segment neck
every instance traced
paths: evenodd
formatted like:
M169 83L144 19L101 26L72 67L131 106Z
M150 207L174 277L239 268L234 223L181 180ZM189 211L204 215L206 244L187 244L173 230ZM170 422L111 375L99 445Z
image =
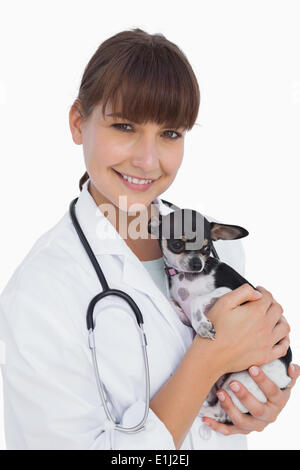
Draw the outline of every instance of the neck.
M147 208L147 215L141 216L141 211L137 211L137 214L132 215L119 209L119 207L109 200L95 188L91 181L88 183L88 190L100 210L102 204L112 205L114 207L114 211L107 211L103 212L105 216L124 240L125 242L138 258L142 261L157 259L163 255L157 239L152 239L147 229L147 225L151 215L151 203ZM140 235L136 238L132 238L129 233L132 229L135 233L138 231ZM144 227L140 227L140 223L144 220L148 221L147 222Z
M133 224L132 227L135 228L134 221L136 221L136 230L134 230L136 236L137 231L141 235L136 239L145 239L150 238L147 228L147 223L144 227L140 227L140 222L146 220L148 224L148 222L151 216L151 204L143 211L135 211L134 214L130 214L129 212L122 210L114 203L97 190L91 181L90 181L88 185L88 190L100 210L102 205L113 206L113 211L109 211L105 210L105 214L102 209L102 211L106 217L119 233L125 236L133 240L137 240L130 237L129 229L131 224ZM148 212L145 215L144 212Z

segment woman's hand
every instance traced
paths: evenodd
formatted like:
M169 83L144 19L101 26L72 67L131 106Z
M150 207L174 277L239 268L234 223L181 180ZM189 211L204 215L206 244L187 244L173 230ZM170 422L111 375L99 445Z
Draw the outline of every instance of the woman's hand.
M285 339L289 332L289 325L285 322L280 321L284 309L275 301L271 293L259 285L254 290L247 282L239 287L221 296L207 313L208 320L212 322L216 331L216 337L214 343L215 348L219 350L218 357L221 363L219 376L229 372L236 372L248 369L253 364L259 366L273 361L285 355L289 346Z
M300 374L300 368L298 364L289 365L288 374L292 380L286 389L282 390L271 380L267 376L259 367L250 367L249 372L251 376L263 392L267 399L267 403L263 403L258 400L238 381L234 381L229 385L236 384L239 386L238 392L231 388L234 392L239 400L250 412L251 416L241 412L233 403L229 395L223 390L218 391L218 396L225 411L232 421L234 425L227 425L216 421L210 418L203 418L203 421L209 425L212 429L225 435L238 434L247 434L253 431L260 432L269 424L275 421L277 417L286 404L289 399L292 387L294 386ZM253 371L258 371L258 375L253 375ZM224 399L222 402L222 394Z

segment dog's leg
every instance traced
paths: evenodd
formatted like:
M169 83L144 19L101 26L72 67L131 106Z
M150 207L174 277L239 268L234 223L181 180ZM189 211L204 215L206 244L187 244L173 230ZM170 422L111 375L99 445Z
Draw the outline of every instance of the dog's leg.
M199 417L204 417L204 416L213 418L219 422L226 423L232 423L230 419L225 412L220 403L216 392L223 387L224 382L225 382L230 374L227 373L221 376L214 385L210 391L200 410L198 414Z
M177 302L172 299L169 299L170 302L172 306L178 315L180 319L184 324L188 326L192 326L190 321L186 314L184 312L178 304Z
M211 406L207 406L203 405L200 410L198 414L199 417L209 417L219 422L224 423L228 423L226 424L232 423L230 419L221 405L219 399L218 401L215 405Z
M191 321L192 325L195 330L200 336L209 338L210 339L214 339L215 332L213 324L207 319L206 315L207 313L218 299L220 297L226 293L231 291L231 289L224 287L219 287L210 293L205 295L194 297L191 301Z

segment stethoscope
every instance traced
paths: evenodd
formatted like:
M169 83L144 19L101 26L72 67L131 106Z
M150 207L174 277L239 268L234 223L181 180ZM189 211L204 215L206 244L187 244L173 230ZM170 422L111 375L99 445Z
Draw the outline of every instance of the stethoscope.
M78 198L75 198L70 204L69 209L70 217L82 244L94 268L102 286L102 291L91 300L88 307L86 317L86 323L88 331L88 341L91 352L97 385L100 396L107 418L111 424L112 428L126 433L135 433L143 430L149 413L150 395L150 388L149 365L146 348L147 344L146 336L143 329L144 320L141 311L133 299L126 292L116 289L111 289L108 284L101 268L82 230L75 213L75 206ZM96 353L96 347L94 333L95 324L94 323L93 315L96 304L103 298L110 295L118 296L122 298L129 304L135 315L141 337L141 342L143 354L145 371L146 393L145 409L143 418L137 425L127 428L121 426L115 421L108 408L108 402L100 376ZM212 250L215 258L220 259L213 245ZM169 206L173 205L169 201L161 200Z

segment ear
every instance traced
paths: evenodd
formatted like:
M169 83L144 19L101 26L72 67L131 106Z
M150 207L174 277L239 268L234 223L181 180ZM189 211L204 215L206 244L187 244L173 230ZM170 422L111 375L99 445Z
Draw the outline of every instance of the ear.
M160 214L159 214L151 217L148 223L148 232L153 235L157 238L160 238L160 228L162 219L162 215Z
M211 239L214 241L221 239L226 240L230 240L242 238L247 236L249 233L247 230L242 227L235 225L229 225L211 222L210 223L210 231Z

